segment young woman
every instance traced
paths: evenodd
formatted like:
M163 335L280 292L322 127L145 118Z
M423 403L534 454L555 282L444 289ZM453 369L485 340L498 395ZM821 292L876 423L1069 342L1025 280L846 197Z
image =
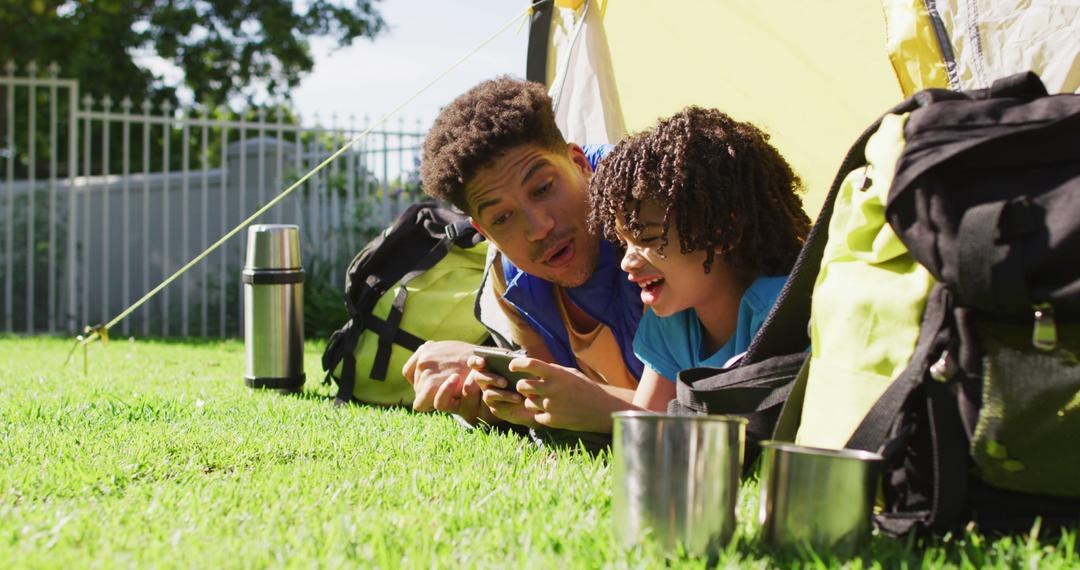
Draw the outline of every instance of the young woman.
M768 141L768 135L751 124L737 121L717 110L691 107L624 141L601 163L590 184L590 227L625 246L622 268L641 289L641 298L647 308L635 336L634 351L647 367L632 402L638 407L662 411L675 392L674 377L680 370L702 366L720 367L745 351L777 298L811 225L798 195L802 185L787 162Z

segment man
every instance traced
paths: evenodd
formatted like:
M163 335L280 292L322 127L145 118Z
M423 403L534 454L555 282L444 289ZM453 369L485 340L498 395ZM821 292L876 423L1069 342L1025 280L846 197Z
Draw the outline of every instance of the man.
M519 382L520 392L496 389L506 383L482 374L482 362L470 359L473 346L459 342L427 343L418 350L402 370L416 390L415 409L455 412L467 420L505 421L533 427L542 425L585 431L600 431L610 411L627 408L643 368L632 349L633 336L642 313L639 287L629 281L619 267L619 255L612 246L587 230L588 180L603 149L587 149L565 142L555 123L551 102L542 85L504 78L484 82L459 97L440 113L427 137L422 162L423 188L430 196L451 202L470 215L475 226L498 250L491 273L500 306L510 321L513 338L531 357L525 370L538 378Z

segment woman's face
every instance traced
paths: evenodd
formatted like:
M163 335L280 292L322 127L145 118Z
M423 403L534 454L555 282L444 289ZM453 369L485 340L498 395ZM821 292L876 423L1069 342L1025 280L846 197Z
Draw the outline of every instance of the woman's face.
M705 273L704 264L708 254L704 249L684 253L680 251L680 235L674 221L674 214L667 232L667 242L662 254L659 249L665 243L663 226L664 210L654 201L644 201L641 206L639 219L643 226L641 234L636 238L619 222L616 226L616 232L625 244L626 248L621 264L629 279L640 286L642 302L653 310L658 316L665 317L689 308L694 308L700 312L711 305L733 282L733 276L720 255L715 255L710 272Z

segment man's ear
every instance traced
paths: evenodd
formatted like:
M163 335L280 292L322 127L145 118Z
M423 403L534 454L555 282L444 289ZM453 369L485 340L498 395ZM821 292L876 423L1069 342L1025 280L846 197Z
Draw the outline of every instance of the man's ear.
M470 224L486 239L488 239L488 236L483 229L474 219L470 217L469 220Z
M587 177L594 171L582 147L575 143L568 143L568 156L573 164Z

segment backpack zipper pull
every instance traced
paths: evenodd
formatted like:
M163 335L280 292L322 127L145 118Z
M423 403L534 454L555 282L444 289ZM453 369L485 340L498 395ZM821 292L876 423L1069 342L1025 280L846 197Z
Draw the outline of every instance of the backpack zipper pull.
M954 360L950 355L949 350L944 350L937 361L929 367L929 373L931 378L939 382L946 383L956 374L958 368Z
M1057 346L1057 335L1056 324L1052 305L1048 303L1033 304L1035 320L1032 339L1032 343L1035 348L1044 351L1051 351Z

